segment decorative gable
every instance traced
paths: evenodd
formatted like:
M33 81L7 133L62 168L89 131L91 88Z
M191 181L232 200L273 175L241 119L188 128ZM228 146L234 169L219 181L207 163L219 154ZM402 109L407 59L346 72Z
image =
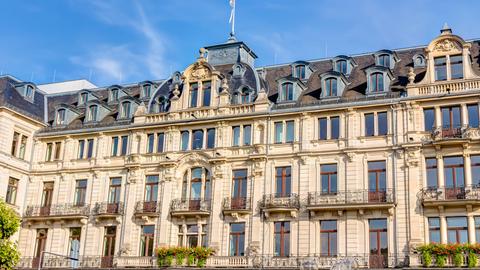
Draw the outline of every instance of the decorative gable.
M63 103L58 105L55 108L55 118L52 125L55 126L61 126L68 125L74 120L81 114L81 112L72 106Z
M353 69L353 68L357 66L357 64L354 59L348 56L344 55L340 55L333 58L332 61L333 70L347 76L350 74Z
M345 76L341 73L336 71L330 71L319 75L321 79L321 86L322 90L321 95L322 98L333 98L342 96L344 91L346 87L349 83Z
M313 72L312 68L310 67L310 63L305 61L297 61L291 64L292 71L292 77L294 77L300 80L308 80L308 79Z
M297 101L302 92L306 89L306 85L300 80L296 78L290 77L287 77L277 80L278 84L278 92L277 103L286 102L293 102Z

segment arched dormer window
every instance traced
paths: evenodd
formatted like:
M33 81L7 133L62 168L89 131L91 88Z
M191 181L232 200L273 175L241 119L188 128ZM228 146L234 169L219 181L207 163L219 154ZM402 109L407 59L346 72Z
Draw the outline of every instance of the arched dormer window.
M418 54L414 55L414 56L412 60L413 60L413 64L415 68L424 67L425 67L426 63L425 58L422 54Z
M125 101L121 103L120 116L120 118L130 118L131 116L131 102L129 101Z
M158 99L157 103L158 107L158 112L167 112L168 106L168 99L165 97L164 96L160 96Z
M248 87L244 87L234 93L232 100L232 104L247 104L253 101L252 100L253 91L251 91Z
M87 92L83 92L79 94L79 100L78 104L81 105L87 104L86 103L88 100L88 94Z
M335 71L339 72L343 74L347 74L348 70L347 63L347 61L343 59L336 61L335 66Z
M121 91L117 88L114 88L110 89L110 94L109 101L112 102L117 102L119 97L119 91Z
M33 100L34 92L34 87L32 85L28 84L29 85L26 85L25 93L25 97L31 100Z
M378 56L377 65L382 66L389 68L390 66L390 55L386 54L382 54Z
M375 53L374 52L375 62L376 66L379 66L391 69L393 70L395 66L396 63L400 60L397 55L394 51L386 50L381 50Z
M66 110L62 108L61 108L57 110L56 117L56 125L63 125L65 124Z
M305 79L306 77L306 69L305 65L301 64L303 65L299 65L295 66L294 71L295 69L295 77L301 80Z
M312 70L310 66L310 63L305 61L297 61L291 64L291 71L292 77L296 78L302 81L305 80L307 80L313 71Z
M142 85L142 97L145 98L149 98L151 96L152 84L148 83Z
M333 71L340 73L346 76L348 76L351 72L356 65L357 67L357 65L353 58L350 57L345 55L341 55L337 56L332 59Z
M294 99L293 83L289 82L286 82L281 85L281 96L283 101L293 101Z
M332 97L334 96L337 96L337 86L338 86L336 78L327 78L325 81L325 94L323 95Z
M370 91L374 93L382 92L385 91L384 84L384 77L383 73L377 72L370 74Z
M96 105L92 105L88 107L88 109L86 117L86 121L90 122L94 122L97 121L98 106Z

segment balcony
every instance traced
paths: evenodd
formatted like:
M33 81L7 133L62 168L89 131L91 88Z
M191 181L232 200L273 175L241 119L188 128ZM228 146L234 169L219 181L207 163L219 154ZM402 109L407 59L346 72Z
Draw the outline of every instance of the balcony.
M419 197L422 203L425 207L434 206L455 206L476 205L480 205L480 186L476 185L473 185L465 187L451 187L429 188L422 189L419 194Z
M300 207L299 195L292 193L290 194L274 194L264 195L262 201L260 202L260 206L262 210L267 218L274 213L288 213L295 218Z
M112 203L106 202L102 202L100 203L96 203L94 208L93 209L93 215L98 219L105 218L116 218L124 214L124 203L122 202Z
M140 201L136 203L135 208L135 215L137 216L150 217L158 216L160 213L160 207L157 201Z
M224 215L230 215L234 217L238 217L238 215L245 215L252 212L251 198L241 197L235 198L225 197L222 203L222 210Z
M170 208L172 216L206 216L210 215L211 209L211 200L197 199L184 200L180 199L173 199Z
M88 218L90 211L90 206L87 204L80 205L72 204L55 204L48 206L27 206L24 214L24 218L31 221L35 220L56 219L63 219L61 220L70 219L84 219Z
M393 208L395 203L393 193L393 189L387 189L385 190L376 191L364 190L340 191L334 193L316 192L312 192L308 194L307 205L307 209L311 211L311 213L335 210L335 211L352 210L357 210L362 211L366 209L386 209Z
M37 268L56 268L60 269L75 268L99 268L101 265L101 256L80 256L77 261L70 260L66 258L57 256L44 255L41 267L39 267L40 259L39 257L21 257L19 262L16 266L17 269L23 269L30 268L28 269Z

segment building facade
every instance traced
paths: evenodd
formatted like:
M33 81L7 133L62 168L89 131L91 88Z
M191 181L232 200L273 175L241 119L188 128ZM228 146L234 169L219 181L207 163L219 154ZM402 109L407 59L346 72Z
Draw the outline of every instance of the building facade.
M19 267L37 267L42 251L77 257L82 267L109 267L154 266L154 248L165 246L210 246L217 254L208 260L208 266L299 267L308 262L325 269L345 258L352 258L359 267L394 267L420 264L414 246L430 242L457 243L480 241L480 147L479 143L480 40L465 41L445 26L440 35L427 46L357 55L263 67L255 67L256 54L244 43L231 39L225 43L200 49L199 57L182 72L175 72L169 79L47 95L31 83L6 76L0 79L0 123L3 129L0 139L0 195L22 215L22 227L17 237L23 258ZM68 259L46 254L42 265L52 267L70 266Z

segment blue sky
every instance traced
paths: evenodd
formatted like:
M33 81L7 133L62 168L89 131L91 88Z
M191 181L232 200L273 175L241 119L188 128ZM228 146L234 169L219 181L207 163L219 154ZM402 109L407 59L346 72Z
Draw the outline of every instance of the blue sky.
M86 78L98 85L107 85L165 78L177 70L182 70L196 58L200 47L224 42L228 37L229 0L139 0L135 1L111 0L26 0L20 1L0 0L2 10L0 18L2 37L0 44L0 73L13 75L23 80L32 80L37 83L44 83L57 81ZM353 54L385 49L392 49L426 44L437 35L444 22L448 22L454 32L466 39L480 38L479 18L480 0L443 1L439 0L338 0L237 0L236 32L237 38L247 43L258 55L257 66L301 60L315 59L342 54Z

